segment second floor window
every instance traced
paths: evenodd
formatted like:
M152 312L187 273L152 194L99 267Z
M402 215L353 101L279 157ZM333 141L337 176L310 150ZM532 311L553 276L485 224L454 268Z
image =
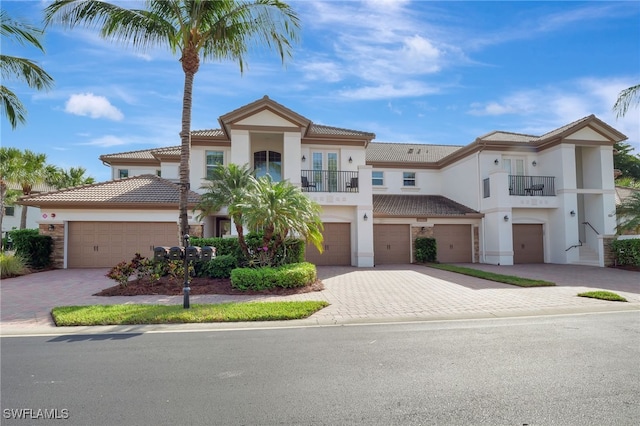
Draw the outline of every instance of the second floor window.
M260 151L254 153L254 163L255 175L258 178L269 174L274 182L278 182L282 180L282 169L281 154L273 151Z
M416 185L416 181L415 172L403 172L403 186L408 186L415 187Z
M381 171L372 171L372 185L375 186L383 186L384 184L384 173Z
M221 151L206 151L206 178L211 179L213 175L213 170L218 166L224 164L224 153Z
M129 176L128 171L128 169L119 169L119 179L127 178Z

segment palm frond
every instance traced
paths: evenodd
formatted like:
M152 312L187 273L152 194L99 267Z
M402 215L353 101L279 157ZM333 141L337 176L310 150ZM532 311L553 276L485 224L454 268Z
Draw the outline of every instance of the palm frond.
M616 113L616 118L624 117L628 111L630 107L634 105L637 106L640 104L640 84L628 88L621 91L616 102L613 107L613 109Z

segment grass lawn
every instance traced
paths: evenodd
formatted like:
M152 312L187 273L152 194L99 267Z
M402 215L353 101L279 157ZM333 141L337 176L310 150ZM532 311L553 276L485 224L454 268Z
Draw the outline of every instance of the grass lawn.
M282 302L262 302L211 304L191 305L190 309L185 309L180 305L156 305L134 304L112 305L73 306L56 307L52 311L52 316L57 326L81 326L184 323L232 322L289 320L306 318L330 304L323 301L286 301Z
M591 292L586 292L578 294L578 296L583 297L593 298L610 301L614 301L627 302L625 298L615 293L607 291L589 291Z
M504 275L470 268L446 264L437 264L429 263L427 266L434 268L462 274L484 279L492 281L524 287L556 286L556 284L552 282L518 277L516 276Z

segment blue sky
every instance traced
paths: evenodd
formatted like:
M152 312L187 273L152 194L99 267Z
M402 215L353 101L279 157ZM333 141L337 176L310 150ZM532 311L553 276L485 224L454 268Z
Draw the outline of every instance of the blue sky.
M302 19L301 39L284 68L275 53L259 49L251 53L243 75L236 63L204 62L195 78L192 129L219 128L218 117L266 95L316 123L376 133L375 141L465 145L495 129L539 135L592 113L630 137L628 141L640 153L640 110L632 108L625 118L617 119L611 109L620 90L640 82L640 2L444 2L374 0L366 1L289 1ZM63 167L82 166L98 181L109 179L109 170L97 158L104 154L179 144L183 73L177 58L163 50L139 51L100 39L96 31L49 27L43 40L47 54L2 40L2 53L34 59L55 78L55 89L39 93L12 81L2 82L16 92L29 111L28 123L12 131L5 118L1 122L1 144L46 153L50 163ZM12 17L40 26L46 1L2 1L1 5Z

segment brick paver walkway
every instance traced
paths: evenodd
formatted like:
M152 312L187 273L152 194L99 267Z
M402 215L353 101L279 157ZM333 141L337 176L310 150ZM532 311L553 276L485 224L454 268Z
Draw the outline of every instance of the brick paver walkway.
M474 264L466 266L513 275L550 280L558 283L557 287L523 288L488 281L416 265L386 265L373 268L331 267L318 267L318 273L325 286L324 291L283 297L261 296L196 295L191 296L191 303L219 303L231 301L324 300L331 304L303 322L307 324L332 324L336 323L474 318L620 310L640 310L640 273L604 268L563 265L518 265L510 267ZM3 280L0 286L0 325L3 329L39 326L53 327L49 312L54 306L129 303L182 304L182 296L99 297L91 295L115 283L105 277L106 269L74 269L49 271ZM614 291L628 299L629 303L613 302L577 297L577 293L592 289L605 289Z

